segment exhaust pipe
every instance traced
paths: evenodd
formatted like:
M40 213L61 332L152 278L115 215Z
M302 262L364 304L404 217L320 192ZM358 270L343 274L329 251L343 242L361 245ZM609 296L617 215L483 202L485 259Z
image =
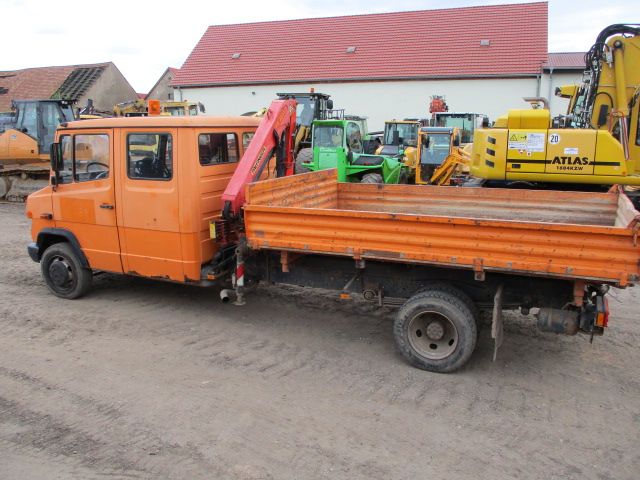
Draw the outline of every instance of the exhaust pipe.
M223 303L229 303L231 300L235 295L235 291L231 289L222 289L220 292L220 298Z

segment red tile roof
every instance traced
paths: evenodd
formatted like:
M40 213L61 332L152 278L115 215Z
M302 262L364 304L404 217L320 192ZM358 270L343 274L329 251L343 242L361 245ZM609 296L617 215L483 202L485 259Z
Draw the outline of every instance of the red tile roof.
M0 88L7 89L6 93L0 95L0 111L9 111L11 106L11 101L19 99L47 99L51 97L74 69L74 66L62 66L58 67L48 67L34 68L12 71L0 71Z
M547 70L553 68L554 70L558 69L573 70L584 70L586 67L585 56L585 52L564 52L560 53L549 53L547 62L544 65L544 69Z
M336 17L211 26L207 30L171 83L175 86L191 86L357 80L373 80L535 75L547 59L548 2L535 3L485 6ZM481 46L481 40L489 40L489 46ZM355 47L354 53L347 53L347 47ZM239 58L231 58L235 54L240 54Z

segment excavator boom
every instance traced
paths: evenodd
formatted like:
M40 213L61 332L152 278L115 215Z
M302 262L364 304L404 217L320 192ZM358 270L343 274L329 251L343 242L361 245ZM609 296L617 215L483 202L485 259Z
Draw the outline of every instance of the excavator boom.
M296 126L296 101L291 99L282 99L273 101L260 123L250 144L239 163L222 196L223 208L222 216L226 220L238 218L245 201L245 187L258 179L274 154L276 155L276 168L277 176L293 175L294 164L292 134Z

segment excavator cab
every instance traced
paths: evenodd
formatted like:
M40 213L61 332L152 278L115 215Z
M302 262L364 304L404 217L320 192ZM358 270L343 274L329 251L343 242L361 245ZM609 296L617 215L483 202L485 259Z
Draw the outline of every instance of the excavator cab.
M12 110L10 115L5 116L0 125L0 164L16 164L33 162L42 159L47 160L42 156L48 156L49 148L53 141L56 128L62 123L75 120L71 102L60 100L14 100L12 104Z
M47 154L50 146L53 141L56 128L62 123L75 120L70 102L59 100L15 100L12 105L12 110L15 124L5 125L5 130L12 129L29 136L36 140L38 147L38 153L34 153L34 158L38 155ZM11 145L9 145L9 155L11 155Z

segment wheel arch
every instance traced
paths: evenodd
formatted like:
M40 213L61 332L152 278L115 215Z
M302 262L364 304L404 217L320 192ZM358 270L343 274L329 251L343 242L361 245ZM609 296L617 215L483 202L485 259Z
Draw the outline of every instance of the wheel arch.
M66 229L54 228L44 228L37 234L36 244L38 248L38 261L41 259L44 252L48 247L57 243L68 243L73 250L81 264L85 268L90 268L89 262L81 248L79 242L74 234Z

